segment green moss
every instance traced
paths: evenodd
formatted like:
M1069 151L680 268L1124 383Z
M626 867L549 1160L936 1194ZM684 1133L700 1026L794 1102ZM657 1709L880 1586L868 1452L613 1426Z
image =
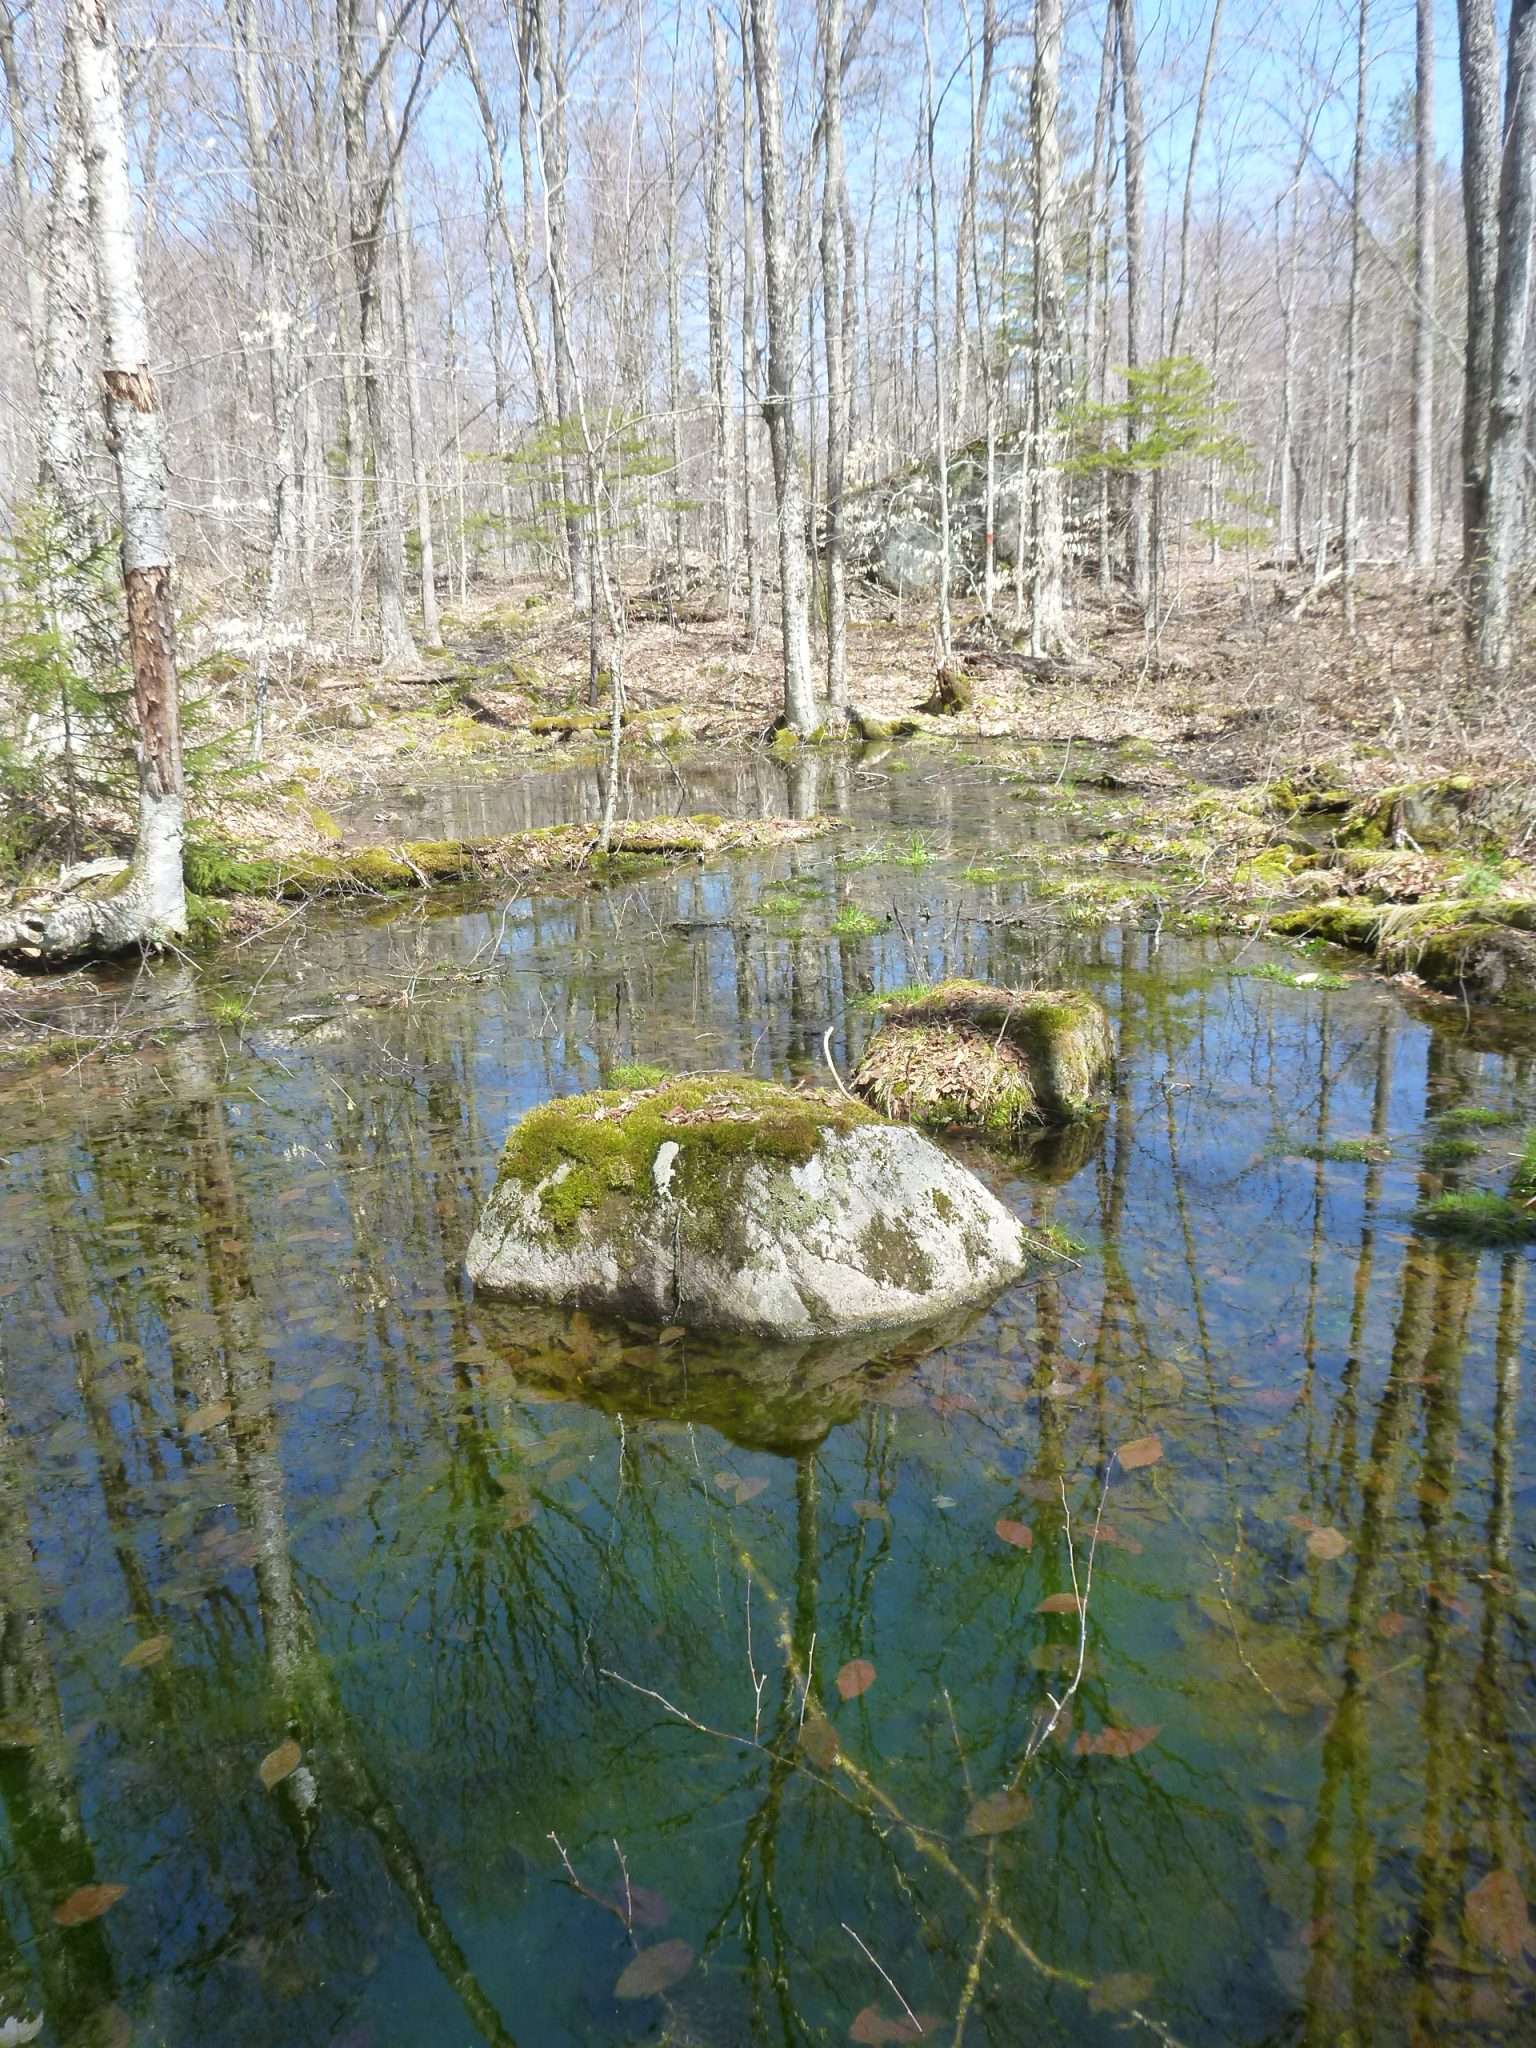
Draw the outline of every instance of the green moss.
M850 1009L861 1011L879 1011L918 1002L933 992L933 984L908 984L889 990L872 992L855 998L849 1005Z
M1284 1156L1304 1159L1319 1163L1356 1164L1382 1163L1391 1156L1389 1146L1382 1140L1372 1136L1355 1138L1340 1138L1322 1141L1279 1139L1273 1148Z
M629 1062L615 1065L604 1075L605 1088L627 1090L656 1087L668 1078L670 1070L661 1066L640 1062Z
M805 1164L825 1135L880 1121L870 1111L841 1097L792 1091L778 1084L729 1075L703 1074L673 1077L653 1086L609 1088L549 1103L527 1113L507 1138L499 1174L539 1193L540 1206L552 1229L564 1232L617 1191L633 1191L644 1198L659 1148L669 1140L680 1147L674 1166L685 1200L701 1200L727 1158L759 1157Z
M1374 947L1384 914L1380 907L1353 900L1335 898L1282 913L1273 919L1269 929L1283 935L1310 935L1343 946L1369 949Z
M859 938L870 936L882 929L884 921L849 903L842 908L832 922L830 929L832 933L840 937Z
M1536 1200L1536 1124L1525 1131L1511 1182L1511 1194L1525 1201Z
M1003 870L987 865L973 865L961 870L960 879L970 884L983 886L999 883L1006 879Z
M1348 976L1329 970L1293 970L1271 961L1253 967L1233 970L1244 977L1263 980L1296 989L1312 988L1336 991L1349 985Z
M1440 1135L1429 1138L1423 1145L1420 1156L1424 1165L1438 1169L1466 1164L1478 1157L1483 1149L1478 1140L1452 1135Z
M1471 1190L1443 1194L1424 1204L1416 1214L1421 1229L1479 1247L1500 1247L1524 1243L1536 1236L1536 1204L1518 1201L1486 1190Z
M1518 1113L1512 1109L1498 1109L1483 1105L1461 1105L1440 1113L1434 1121L1441 1130L1452 1131L1467 1129L1490 1129L1506 1126L1518 1121Z
M1271 847L1235 867L1232 879L1236 887L1262 894L1277 894L1286 890L1303 859L1293 849L1286 847Z

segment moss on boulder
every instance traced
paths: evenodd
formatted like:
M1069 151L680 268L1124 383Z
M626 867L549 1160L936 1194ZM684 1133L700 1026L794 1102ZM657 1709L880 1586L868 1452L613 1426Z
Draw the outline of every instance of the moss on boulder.
M915 1132L891 1127L857 1102L730 1074L681 1075L645 1087L605 1089L534 1108L513 1130L466 1258L470 1277L488 1295L555 1305L578 1306L792 1340L915 1325L990 1294L1023 1269L1030 1246L1021 1228L978 1179Z
M852 1078L853 1090L884 1114L902 1121L1010 1132L1083 1118L1102 1103L1113 1060L1112 1032L1104 1008L1082 992L1013 990L952 978L906 1004L891 1006Z

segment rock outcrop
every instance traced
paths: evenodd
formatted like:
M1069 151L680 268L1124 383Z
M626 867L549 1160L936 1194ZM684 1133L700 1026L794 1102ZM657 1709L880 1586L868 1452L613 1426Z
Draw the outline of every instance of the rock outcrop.
M1104 1008L1082 992L1012 990L956 978L891 1007L853 1076L852 1089L887 1116L904 1121L1006 1133L1069 1122L1089 1115L1104 1099L1113 1060L1112 1031Z
M1024 1270L1035 1248L1023 1229L979 1179L914 1130L891 1126L854 1101L730 1075L706 1074L566 1098L530 1111L513 1130L466 1256L469 1276L486 1295L791 1341L916 1327L992 1295Z

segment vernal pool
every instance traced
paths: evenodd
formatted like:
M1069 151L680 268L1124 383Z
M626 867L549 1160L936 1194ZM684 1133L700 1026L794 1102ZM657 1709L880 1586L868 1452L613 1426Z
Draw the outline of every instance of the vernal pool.
M294 922L194 973L170 963L83 1005L120 1010L117 1050L0 1090L0 1805L0 2014L59 2044L737 2044L963 2038L969 2044L1522 2042L1536 2030L1531 1540L1536 1527L1527 1253L1470 1249L1420 1230L1421 1205L1447 1188L1502 1187L1536 1106L1536 1038L1360 977L1295 987L1252 971L1296 955L1054 915L1041 864L1074 823L993 766L926 757L806 777L753 759L632 780L634 808L842 812L844 831L782 853L539 896L368 903ZM1119 1078L1105 1125L1028 1157L965 1153L1020 1214L1081 1247L931 1349L787 1366L667 1333L476 1305L460 1262L504 1132L521 1109L633 1059L827 1081L824 1046L845 1073L877 1019L864 997L948 972L1088 987L1115 1016ZM431 829L502 829L593 809L577 775L417 799Z

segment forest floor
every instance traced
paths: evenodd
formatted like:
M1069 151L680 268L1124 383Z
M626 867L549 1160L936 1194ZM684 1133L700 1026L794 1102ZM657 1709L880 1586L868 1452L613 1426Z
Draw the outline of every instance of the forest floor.
M956 605L954 640L974 693L966 713L926 722L924 737L1142 746L1159 752L1180 777L1230 783L1266 781L1329 764L1335 785L1363 792L1447 772L1529 777L1536 759L1536 676L1488 686L1466 679L1457 602L1444 592L1427 598L1395 574L1364 579L1355 636L1344 636L1335 592L1293 617L1305 584L1207 570L1185 576L1178 613L1154 636L1130 607L1091 606L1075 615L1081 664L1041 676L1011 647L1009 627L984 637L973 606ZM369 666L317 668L277 692L272 750L254 797L300 792L321 809L343 808L363 793L455 764L499 773L508 755L555 757L594 738L578 725L530 731L530 722L586 715L590 661L586 618L541 588L500 589L445 617L445 647L405 678ZM765 740L779 712L782 674L776 626L769 618L752 645L740 620L697 598L668 608L664 599L636 596L625 646L625 677L638 743ZM859 594L851 606L848 659L850 704L882 720L914 710L932 691L939 654L931 609Z
M1093 604L1074 613L1078 660L1045 674L1015 647L1009 627L984 631L974 606L956 606L954 644L971 693L965 711L912 717L934 687L939 657L932 610L867 592L852 599L848 659L850 705L872 729L903 720L916 729L897 746L978 746L1098 827L1079 839L1079 876L1062 889L1081 918L1146 914L1195 928L1308 931L1373 950L1380 964L1467 999L1536 1001L1536 682L1529 674L1492 685L1467 678L1456 599L1381 572L1363 580L1355 634L1346 637L1335 590L1304 604L1305 583L1201 569L1184 572L1177 611L1156 635L1128 608ZM232 898L204 927L260 922L259 895L294 897L292 872L268 892L252 864L316 865L351 838L337 821L393 791L441 779L493 779L599 752L605 713L587 708L591 657L587 621L563 597L528 584L490 589L444 618L444 647L405 675L365 663L319 662L274 684L268 757L259 769L219 770L194 784L188 884L202 896ZM777 627L769 617L755 640L709 596L634 592L625 647L629 756L686 762L690 750L769 742L783 687ZM238 732L248 714L239 665L197 710L204 730ZM456 869L441 849L404 848L404 887ZM91 852L123 845L129 820L102 814ZM1483 952L1469 965L1469 931Z

